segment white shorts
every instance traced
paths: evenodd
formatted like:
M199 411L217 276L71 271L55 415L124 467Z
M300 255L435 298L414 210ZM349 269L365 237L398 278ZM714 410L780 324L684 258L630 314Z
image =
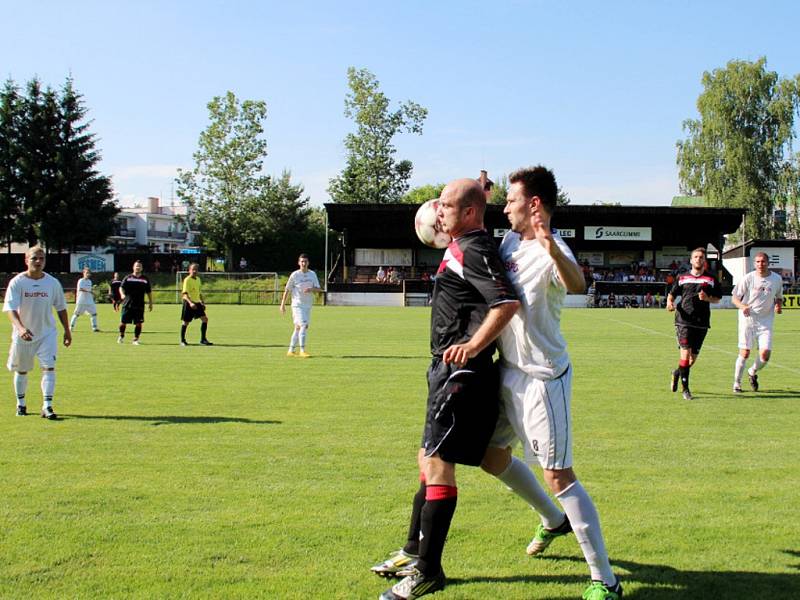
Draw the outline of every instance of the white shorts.
M94 303L79 303L75 305L74 313L75 317L87 312L89 315L94 315L97 313L96 304Z
M738 348L750 350L754 347L754 342L756 342L759 350L771 350L771 341L773 320L763 321L750 317L746 317L740 313L739 315L738 340Z
M34 368L34 357L38 358L41 369L51 369L55 368L58 344L56 329L52 329L42 337L28 342L17 338L12 338L7 365L8 370L14 372L28 372Z
M570 366L558 379L542 381L514 367L501 367L500 374L501 382L500 386L501 406L497 425L489 446L502 448L514 445L516 438L523 442L526 462L538 461L542 468L550 470L562 470L572 466L570 403L572 374Z
M310 323L311 306L292 306L292 311L293 321L295 325L303 325L308 326Z

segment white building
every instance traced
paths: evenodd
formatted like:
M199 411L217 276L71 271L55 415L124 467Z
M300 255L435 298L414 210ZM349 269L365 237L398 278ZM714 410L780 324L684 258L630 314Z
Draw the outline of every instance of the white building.
M187 209L186 205L160 206L159 197L150 197L146 207L125 207L115 218L115 232L108 240L108 247L113 248L123 248L148 247L152 252L163 253L177 252L185 248L194 247L193 243L197 232L191 231L186 223Z

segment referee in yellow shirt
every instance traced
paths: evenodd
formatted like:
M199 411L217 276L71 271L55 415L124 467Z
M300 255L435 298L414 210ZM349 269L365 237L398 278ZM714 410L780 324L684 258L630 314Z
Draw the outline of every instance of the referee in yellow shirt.
M188 346L185 337L187 328L191 321L198 318L202 321L201 326L201 337L200 344L208 346L214 345L206 337L208 322L208 318L205 312L205 307L202 295L200 291L201 285L201 281L197 274L199 266L196 262L189 265L189 275L183 280L182 291L182 295L183 305L182 309L181 346Z

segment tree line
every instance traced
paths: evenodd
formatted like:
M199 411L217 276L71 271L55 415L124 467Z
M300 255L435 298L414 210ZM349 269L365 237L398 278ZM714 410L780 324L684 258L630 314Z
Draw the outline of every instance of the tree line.
M0 240L10 248L12 242L33 244L44 243L50 249L72 250L78 245L102 244L113 231L115 217L119 211L112 199L113 194L110 178L100 174L96 167L101 157L85 117L87 112L81 95L75 90L72 79L68 77L60 89L55 90L34 78L22 88L9 78L0 92Z
M800 235L800 154L794 154L795 122L800 104L800 75L785 79L766 68L766 58L754 62L734 61L702 76L703 90L697 101L699 117L683 122L686 139L676 142L680 189L685 194L704 197L710 206L747 208L745 236L752 239ZM58 91L32 80L22 89L9 79L0 93L0 241L41 242L60 250L86 244L101 245L112 232L118 208L113 202L111 180L97 171L100 155L88 124L82 98L69 77ZM177 193L189 209L189 225L202 233L202 242L230 259L248 247L278 253L321 244L324 234L324 211L312 208L301 184L293 183L288 169L273 177L263 171L268 145L262 136L268 108L262 100L239 100L231 91L208 102L209 124L200 135L192 169L178 170ZM346 162L340 174L330 180L328 191L333 202L356 203L422 202L440 194L443 183L430 184L409 190L413 166L410 160L397 160L393 139L402 132L421 135L428 110L409 99L393 109L375 76L366 69L349 68L347 74L349 90L344 101L344 115L354 121L355 130L345 137ZM490 202L504 203L508 185L505 175L493 187ZM560 189L559 204L569 204L569 196ZM785 220L773 218L777 209L787 215Z

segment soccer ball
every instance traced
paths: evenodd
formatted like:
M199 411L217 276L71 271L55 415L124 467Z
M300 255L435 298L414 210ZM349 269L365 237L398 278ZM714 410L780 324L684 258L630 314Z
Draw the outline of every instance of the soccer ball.
M451 236L445 232L441 231L437 222L438 199L431 199L421 205L418 209L415 218L415 229L417 236L422 243L428 246L439 249L443 249L447 247L451 241Z

